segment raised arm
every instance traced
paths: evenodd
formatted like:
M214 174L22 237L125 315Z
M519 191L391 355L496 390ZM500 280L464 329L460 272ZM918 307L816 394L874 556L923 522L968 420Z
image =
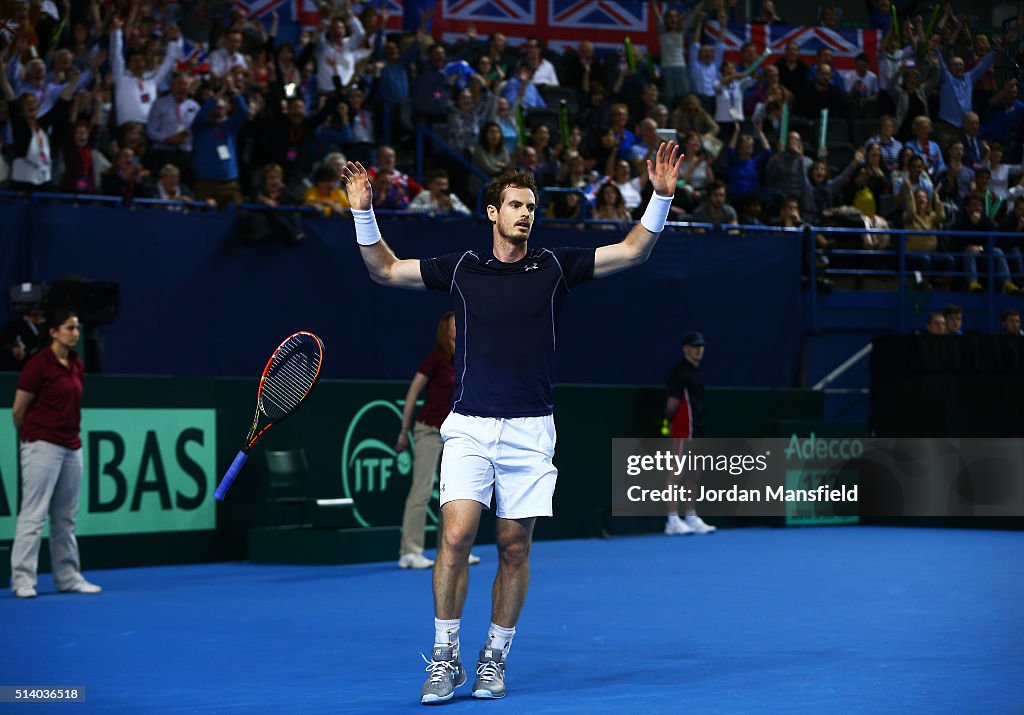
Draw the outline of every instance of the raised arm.
M725 37L727 20L727 16L724 10L720 10L718 18L719 22L719 35L715 38L713 60L713 64L716 68L720 68L723 61L725 49Z
M754 126L757 137L762 142L763 151L767 151L770 155L772 148L770 143L763 131L763 120L756 123Z
M168 36L169 40L167 43L164 57L162 62L152 79L159 85L175 66L177 61L183 56L183 38L179 29L175 26L168 29Z
M347 23L348 33L343 43L346 50L351 52L356 50L366 37L366 32L359 18L353 13L349 18Z
M110 45L108 54L108 58L115 80L119 79L125 75L125 70L123 50L123 32L122 30L123 22L119 17L115 17L112 21L113 30L110 34Z
M905 224L911 224L916 216L916 203L913 198L909 180L904 179L897 193L897 197L896 205L903 204L904 208L903 219Z
M365 169L359 162L349 162L342 170L342 177L348 196L355 224L357 240L362 257L373 281L385 285L423 290L427 289L420 271L420 262L416 260L399 260L382 238L372 208L372 189Z
M620 243L600 247L596 250L594 274L595 278L605 277L642 263L648 258L662 230L673 198L681 164L684 158L675 142L666 142L659 146L654 164L647 160L647 172L654 191L642 218Z
M987 70L993 63L996 57L996 53L995 50L990 50L975 66L967 73L972 85L978 82Z
M7 75L5 72L0 72L0 97L1 97L9 102L14 102L16 99L16 95Z

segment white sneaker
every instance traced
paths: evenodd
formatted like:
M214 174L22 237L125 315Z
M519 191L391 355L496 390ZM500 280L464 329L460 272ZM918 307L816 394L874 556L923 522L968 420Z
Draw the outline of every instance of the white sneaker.
M717 530L717 527L706 524L698 515L689 515L685 517L685 523L692 532L696 534L704 534L711 533Z
M15 597L24 599L37 597L37 592L33 586L21 586L14 589L14 593Z
M480 563L481 559L477 556L471 553L468 558L468 565L475 565Z
M664 531L665 535L686 535L694 533L694 530L685 522L679 519L668 519L666 523Z
M427 558L419 553L408 553L402 555L398 563L398 567L402 569L429 569L434 565L434 561Z
M89 582L84 579L65 589L60 589L60 592L65 593L90 594L98 594L102 592L102 588L95 584Z

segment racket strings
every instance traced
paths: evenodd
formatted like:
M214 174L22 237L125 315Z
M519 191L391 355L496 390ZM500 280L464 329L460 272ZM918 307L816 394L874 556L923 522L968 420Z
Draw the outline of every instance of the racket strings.
M295 410L312 388L319 370L320 360L320 353L293 352L274 362L265 379L261 393L261 409L270 419L277 419Z

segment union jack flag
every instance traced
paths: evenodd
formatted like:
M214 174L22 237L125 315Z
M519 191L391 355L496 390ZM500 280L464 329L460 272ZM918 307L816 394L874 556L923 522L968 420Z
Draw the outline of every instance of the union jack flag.
M182 56L177 62L177 70L180 72L192 72L198 75L205 75L209 74L209 63L206 43L193 43L187 39L183 39Z
M656 19L649 2L612 2L608 0L439 0L439 12L431 29L435 37L451 40L463 37L472 24L481 38L496 32L504 33L512 45L518 44L529 35L541 37L551 49L560 50L577 46L583 40L591 40L600 51L621 51L625 35L629 36L634 46L656 54L659 46ZM759 55L767 47L773 51L767 62L779 60L790 40L798 43L804 60L813 64L816 50L824 45L832 48L836 69L853 69L857 53L866 52L874 63L881 36L880 31L863 29L830 30L822 27L751 24L728 24L723 39L726 44L726 58L736 62L740 46L747 40L756 44ZM717 22L707 22L708 32L718 36L719 30Z
M563 28L571 29L618 30L621 34L646 33L649 28L647 4L635 3L609 2L604 0L548 0L547 26L552 29Z
M621 48L624 36L630 34L633 43L642 47L649 46L656 37L647 3L637 2L613 2L602 0L441 0L439 16L435 18L433 30L436 37L457 37L464 34L469 25L474 25L479 35L483 37L496 32L504 33L513 45L518 44L528 36L540 36L550 48L558 50L575 46L582 40L591 40L601 49Z
M235 5L246 10L250 17L259 18L265 18L275 11L277 12L281 23L295 23L305 28L315 28L320 24L321 14L314 0L235 0Z
M855 69L855 57L862 52L868 54L874 65L882 33L878 30L862 29L846 29L834 30L817 26L788 26L756 24L728 24L723 37L717 23L708 23L709 31L722 38L726 46L725 59L738 62L740 47L746 42L752 42L757 48L759 54L767 48L771 50L772 56L765 61L769 64L780 60L789 42L796 42L800 49L801 58L812 66L816 61L816 54L819 48L826 47L833 51L834 69L843 70Z
M532 0L440 0L440 17L436 16L432 25L432 32L435 36L458 35L466 32L467 28L472 25L482 37L495 33L502 33L514 40L543 32L543 28L537 13L536 2Z
M13 41L14 38L19 26L14 20L0 18L0 35L4 36L9 41Z

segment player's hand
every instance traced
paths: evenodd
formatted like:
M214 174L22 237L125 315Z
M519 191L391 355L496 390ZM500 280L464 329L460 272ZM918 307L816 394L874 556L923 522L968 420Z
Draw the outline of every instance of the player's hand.
M396 454L406 451L409 447L409 440L407 430L402 430L399 435L394 447Z
M371 208L372 196L372 188L365 168L358 162L349 161L342 169L340 177L344 184L352 208L358 210L367 210Z
M670 196L674 195L677 179L684 157L675 141L671 141L660 144L654 163L647 161L647 168L650 181L655 192L662 196Z

